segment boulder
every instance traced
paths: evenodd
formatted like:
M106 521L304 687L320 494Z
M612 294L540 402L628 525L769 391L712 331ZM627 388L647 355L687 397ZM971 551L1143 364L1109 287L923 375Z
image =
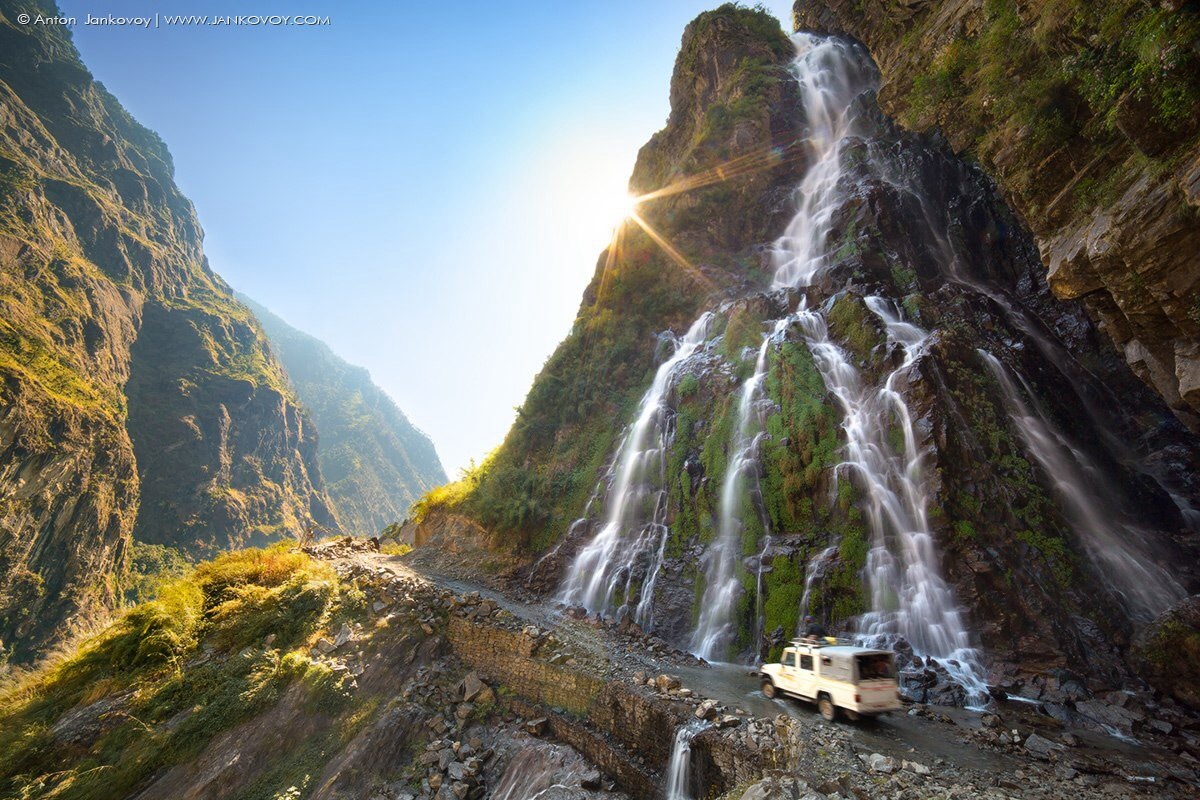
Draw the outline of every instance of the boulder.
M129 703L131 695L126 694L105 698L91 704L71 710L61 716L50 732L55 743L89 747L105 732L113 727L125 718L124 709Z
M767 778L752 785L741 795L740 800L805 800L812 795L807 784L802 780L795 778Z
M335 649L342 647L352 639L352 630L348 623L343 623L333 643Z
M591 769L583 774L580 778L580 784L582 788L589 790L597 790L601 788L602 784L602 777L600 772L595 769Z
M1142 716L1116 705L1100 700L1094 699L1075 703L1076 710L1090 721L1099 725L1100 729L1115 729L1126 735L1131 735L1134 724Z
M1182 601L1166 611L1139 633L1135 639L1130 654L1131 665L1139 675L1155 688L1194 709L1200 710L1200 593Z
M1025 749L1034 755L1040 758L1048 758L1054 753L1063 749L1063 745L1054 742L1035 733L1031 733L1024 743Z
M476 672L471 672L459 683L459 691L463 700L468 702L476 700L488 687L481 679Z
M897 764L896 759L877 753L873 753L869 755L859 755L869 770L876 773L885 774L891 774L897 771Z

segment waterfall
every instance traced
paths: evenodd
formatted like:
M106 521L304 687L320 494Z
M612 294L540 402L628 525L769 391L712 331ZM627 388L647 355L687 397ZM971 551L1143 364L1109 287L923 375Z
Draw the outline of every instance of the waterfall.
M921 458L911 417L898 386L921 352L925 333L900 318L899 312L881 298L867 298L867 306L883 321L890 342L903 348L906 358L877 388L865 385L859 373L829 336L824 311L803 303L796 315L802 334L825 384L842 409L847 461L865 494L864 512L871 532L866 571L872 607L860 622L863 638L882 645L903 636L918 654L936 658L975 701L987 696L979 660L951 587L940 574L939 558L927 517L927 488L921 474ZM845 42L802 34L796 36L798 55L794 65L810 127L809 148L813 163L801 184L799 209L775 248L775 285L806 289L829 260L828 236L831 218L842 199L838 185L843 173L840 158L843 144L856 134L855 98L874 89L875 74ZM903 432L904 452L896 452L887 434L894 424Z
M814 558L810 560L807 567L803 592L800 603L797 636L803 635L804 619L811 613L810 604L813 587L817 581L824 578L829 564L834 556L838 551L838 546L834 544L826 548Z
M991 354L980 349L979 354L999 382L1010 419L1019 432L1024 448L1048 477L1065 508L1068 519L1093 564L1133 619L1147 620L1186 595L1186 591L1174 577L1150 558L1152 533L1121 520L1109 501L1115 494L1113 486L1090 465L1090 459L1067 440L1038 405L1035 393L1019 372L1011 372ZM1116 418L1105 405L1106 397L1115 408L1119 400L1113 390L1074 355L1037 316L988 280L969 274L956 247L949 217L930 201L918 180L889 151L870 143L872 172L889 186L908 195L918 204L930 253L949 281L988 299L1010 325L1026 337L1047 364L1056 369L1073 391L1072 397L1089 421L1099 443L1119 462L1154 480L1176 505L1190 530L1200 529L1200 516L1156 467L1133 455L1127 442L1115 433ZM1033 408L1024 399L1013 378L1023 386Z
M809 157L809 167L797 190L799 208L773 249L776 288L790 289L806 285L826 260L825 245L832 216L838 205L838 182L841 176L840 151L853 125L852 100L871 87L873 72L847 51L852 45L838 40L802 33L793 37L797 52L790 69L797 80L809 131L803 146ZM748 472L757 476L757 435L761 427L752 412L766 375L768 348L774 337L787 328L792 318L779 320L760 348L754 374L743 385L739 397L738 422L719 501L720 521L718 537L707 553L705 588L699 618L690 645L693 653L705 658L723 657L736 629L731 619L740 587L736 567L741 558L741 515ZM760 599L762 592L761 557L756 583Z
M807 286L816 272L828 262L825 246L832 217L838 206L838 183L842 175L841 148L853 132L856 120L853 111L854 100L863 93L874 89L875 75L873 69L851 50L853 46L844 41L800 32L792 38L798 52L790 69L800 85L800 94L809 134L803 145L808 154L810 166L796 191L799 201L798 210L775 245L775 287L788 289Z
M1103 477L1089 465L1088 458L1060 434L1029 393L1033 407L1028 405L1005 365L984 349L979 354L1000 385L1009 416L1025 447L1052 483L1067 512L1067 516L1087 554L1104 581L1119 598L1132 618L1147 622L1187 595L1186 591L1170 573L1150 559L1147 533L1124 521L1107 500L1112 494Z
M758 477L757 446L763 427L758 405L766 375L771 341L797 326L827 387L842 411L847 467L862 490L871 541L864 574L872 609L859 621L863 637L874 643L891 643L902 636L919 655L936 658L974 700L987 693L978 659L951 586L941 577L938 552L927 520L928 488L922 474L922 454L901 389L909 369L921 355L926 335L883 298L867 298L867 306L882 321L892 346L903 348L904 361L877 386L868 384L829 335L823 309L802 297L796 314L776 322L758 350L754 373L739 389L736 424L720 495L718 535L705 556L705 587L690 648L703 657L723 657L734 637L744 527L741 518L747 492ZM710 315L703 316L678 343L674 355L659 368L618 451L605 500L605 516L597 534L576 556L563 583L561 599L599 613L626 610L642 627L652 627L652 604L667 537L664 479L665 453L671 441L672 412L665 403L678 369L706 340ZM798 209L772 250L775 289L805 290L831 261L828 239L834 215L843 202L841 157L844 144L869 132L859 119L857 99L874 91L878 75L869 59L853 43L798 33L792 70L799 84L808 136L801 145L807 152L808 168L796 192ZM685 765L691 733L681 730L672 762L672 796L684 797ZM804 603L808 601L821 564L808 565ZM888 432L899 427L904 445L893 445ZM762 595L761 557L757 591Z
M922 453L917 444L911 416L896 384L919 355L923 333L891 314L885 302L869 297L866 304L884 320L889 340L905 348L905 361L888 375L880 387L865 386L857 369L850 364L841 348L830 340L824 316L819 310L800 314L800 325L819 372L841 408L846 439L845 460L863 494L862 508L871 537L865 568L872 609L859 620L860 639L872 645L887 645L902 637L918 655L936 658L976 702L987 696L980 663L952 588L940 574L939 556L927 518L928 489L921 470ZM903 452L896 452L887 433L898 425L904 444Z
M666 800L695 800L690 784L691 744L696 735L711 726L704 722L692 722L681 726L677 729L673 747L667 770Z
M734 439L719 499L720 518L717 537L706 553L705 584L698 621L689 646L695 655L710 660L723 658L735 637L736 631L733 615L741 585L738 575L738 565L741 559L743 523L741 517L747 488L757 488L759 462L757 448L763 425L762 414L758 406L767 372L769 347L775 336L785 328L787 320L781 320L764 338L758 352L753 375L744 382L739 393ZM757 581L761 597L761 558ZM769 529L765 541L769 543Z
M565 747L540 743L535 746L524 746L511 760L490 796L494 800L532 800L546 796L558 797L563 796L579 786L580 779L587 771L587 764L576 754Z
M563 583L560 599L570 605L583 605L590 613L610 613L625 609L636 598L636 606L630 613L638 624L649 627L652 620L653 589L662 565L663 550L669 531L665 523L666 510L665 461L672 434L672 413L666 402L678 369L706 341L713 313L704 313L676 343L675 353L658 367L652 383L640 401L637 419L629 428L619 448L613 478L605 497L605 515L598 533L574 558Z

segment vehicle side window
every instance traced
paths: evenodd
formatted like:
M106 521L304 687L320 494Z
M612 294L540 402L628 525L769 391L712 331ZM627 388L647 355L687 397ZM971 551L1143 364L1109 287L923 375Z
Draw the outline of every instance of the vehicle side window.
M813 668L813 659L811 655L801 655L800 660L800 668L811 671Z
M795 652L789 652L784 654L782 662L783 666L789 666L787 667L795 666Z

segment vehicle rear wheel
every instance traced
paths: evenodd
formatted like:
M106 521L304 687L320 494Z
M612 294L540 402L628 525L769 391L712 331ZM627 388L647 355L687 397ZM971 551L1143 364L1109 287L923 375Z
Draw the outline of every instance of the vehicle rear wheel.
M843 712L849 721L855 722L860 720L860 714L853 710L847 709L843 709Z
M837 713L837 709L828 695L822 695L818 701L818 708L823 718L827 721L831 722L835 720Z
M771 680L765 680L762 684L762 692L765 697L769 699L774 699L777 695L777 691L775 686Z

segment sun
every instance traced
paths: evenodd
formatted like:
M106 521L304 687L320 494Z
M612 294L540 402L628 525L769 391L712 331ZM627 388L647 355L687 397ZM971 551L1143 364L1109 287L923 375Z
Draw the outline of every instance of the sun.
M595 198L595 217L602 221L607 228L617 228L625 222L635 216L641 199L625 190L618 190L602 193Z

